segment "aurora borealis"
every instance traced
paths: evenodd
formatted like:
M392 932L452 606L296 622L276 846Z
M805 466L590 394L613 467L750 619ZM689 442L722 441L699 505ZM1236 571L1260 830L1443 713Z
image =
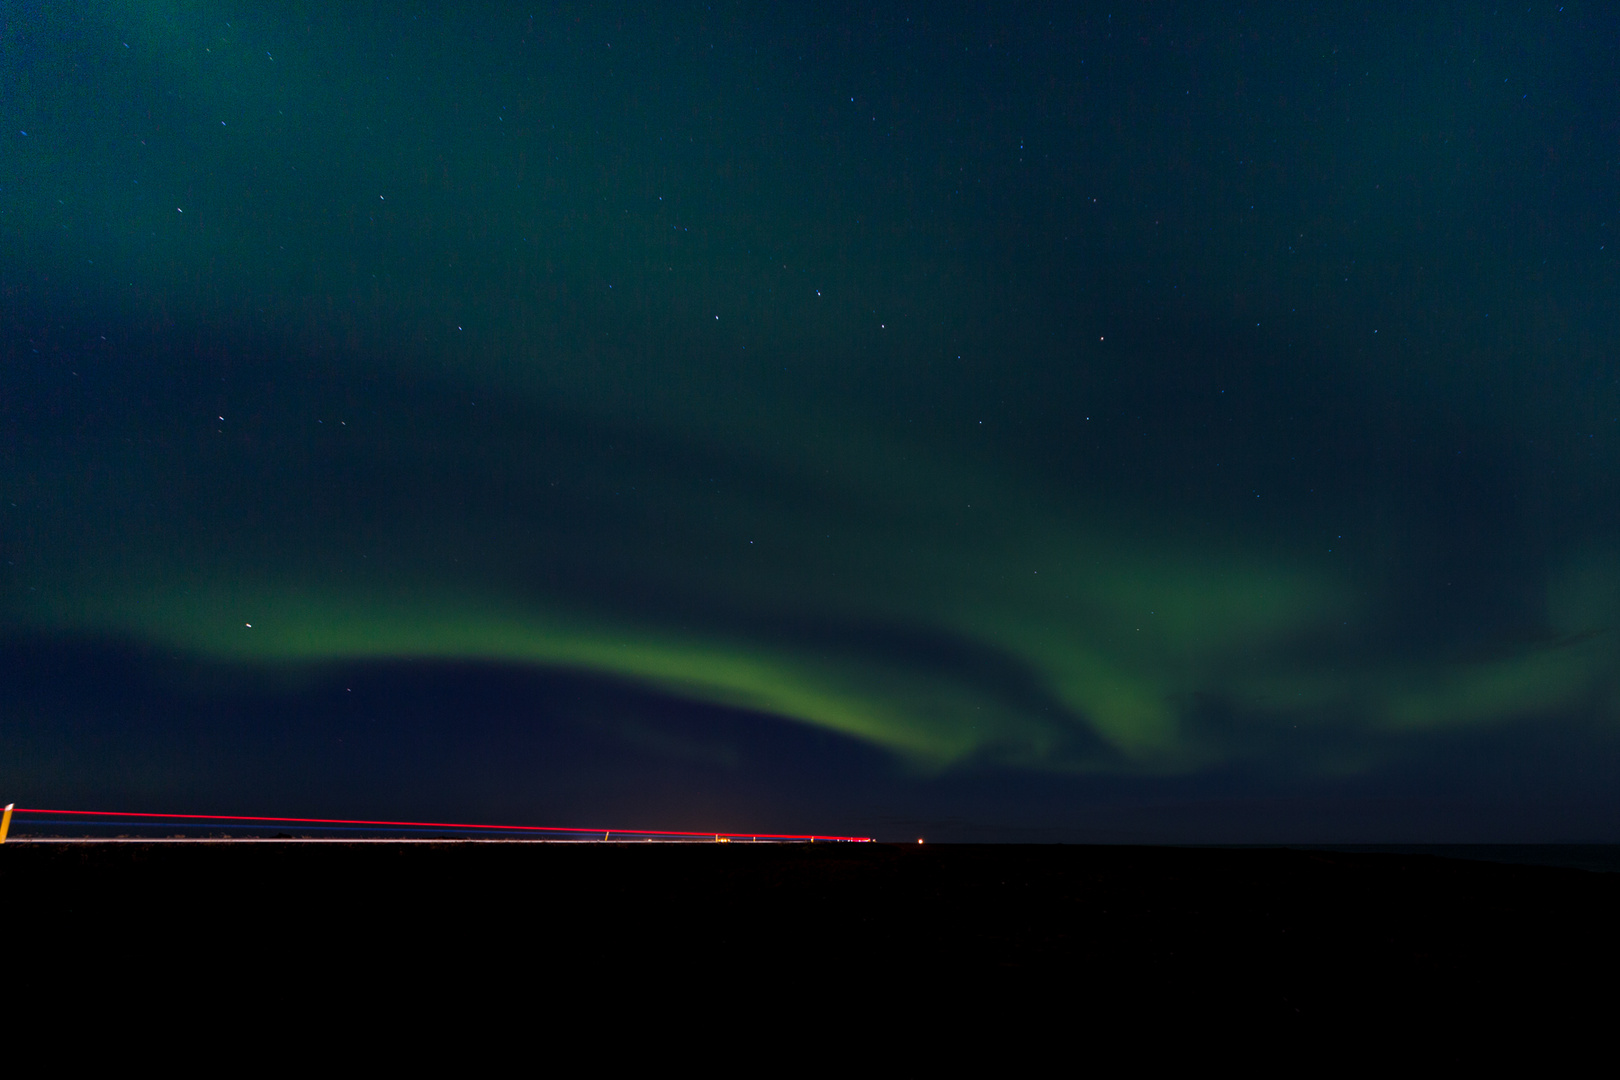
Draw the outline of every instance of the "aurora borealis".
M457 684L536 677L535 709L594 719L598 692L630 695L647 746L657 719L832 736L902 787L976 777L1063 793L1210 782L1295 791L1524 754L1517 735L1574 740L1587 791L1611 789L1620 701L1620 374L1616 368L1616 25L1600 7L1486 9L939 6L222 4L0 2L0 618L18 685L34 680L41 649L96 670L100 654L147 657L180 700L221 702L266 684L312 716L364 671L456 671ZM191 766L164 760L123 768L36 693L10 707L16 750L0 774L19 789L80 769L90 788L156 797ZM595 688L567 707L544 701L548 678ZM1532 802L1569 779L1549 765L1519 796ZM223 750L231 768L270 786L248 750Z

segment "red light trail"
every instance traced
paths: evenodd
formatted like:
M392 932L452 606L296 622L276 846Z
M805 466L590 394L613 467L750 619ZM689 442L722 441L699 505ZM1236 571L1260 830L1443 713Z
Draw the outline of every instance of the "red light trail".
M816 842L873 842L871 837L841 836L810 834L780 834L718 831L710 832L670 830L616 829L547 826L317 818L309 817L180 814L44 809L16 807L13 814L68 815L80 818L125 818L152 819L153 824L170 823L181 826L191 823L230 822L281 824L364 826L383 828L441 829L467 832L520 834L527 833L558 834L578 836L603 835L604 840L612 836L682 839L752 840Z

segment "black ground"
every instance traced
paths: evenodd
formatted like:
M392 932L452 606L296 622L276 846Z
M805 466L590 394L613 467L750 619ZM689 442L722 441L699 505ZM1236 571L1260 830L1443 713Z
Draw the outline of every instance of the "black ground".
M189 1002L246 991L262 1007L266 988L297 981L299 1001L389 1000L542 1011L551 1003L628 1016L688 1009L715 1019L847 1012L868 1016L982 1017L1024 1010L1089 1028L1114 1018L1263 1022L1297 1029L1365 1020L1423 1024L1467 1018L1517 1023L1535 1016L1580 1024L1611 1015L1610 977L1620 956L1620 874L1409 855L1284 850L1051 846L343 844L29 844L0 848L0 890L6 898L15 982L26 972L58 988L183 986Z

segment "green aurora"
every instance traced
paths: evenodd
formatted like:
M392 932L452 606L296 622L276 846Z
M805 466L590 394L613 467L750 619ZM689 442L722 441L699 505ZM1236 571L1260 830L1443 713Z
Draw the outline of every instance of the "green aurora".
M597 7L414 9L200 3L3 4L0 270L9 314L37 351L8 353L4 621L10 633L126 638L217 661L296 671L369 658L483 660L588 672L817 726L880 746L921 771L985 762L1034 770L1188 772L1273 753L1302 727L1336 733L1313 769L1366 769L1406 734L1472 726L1620 720L1620 558L1613 512L1612 262L1598 243L1580 191L1614 176L1582 156L1581 90L1555 80L1576 34L1552 26L1508 75L1565 104L1576 134L1554 134L1472 69L1513 59L1484 32L1408 46L1312 15L1262 58L1244 50L1244 26L1185 12L1140 48L1089 16L1055 37L907 12L840 37L836 15ZM1566 140L1553 179L1502 180L1544 137Z

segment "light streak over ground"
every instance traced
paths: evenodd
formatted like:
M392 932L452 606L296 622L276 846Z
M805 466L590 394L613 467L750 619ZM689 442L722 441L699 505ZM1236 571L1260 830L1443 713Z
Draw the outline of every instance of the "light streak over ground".
M610 844L630 843L683 844L703 843L706 838L702 836L688 839L633 837L626 834L627 839L501 837L497 838L459 836L419 837L99 837L67 837L53 836L9 837L6 843L76 844L323 844L517 844ZM771 844L806 842L749 837L733 842Z
M486 824L236 815L210 815L16 808L14 815L67 815L68 821L37 821L32 824L61 824L81 822L86 825L106 827L245 828L258 826L285 825L324 830L345 827L381 829L442 830L480 835L499 834L510 836L539 833L551 837L588 840L599 834L605 842L615 836L625 839L658 840L673 842L704 841L839 842L872 842L870 837L799 834L597 828Z

